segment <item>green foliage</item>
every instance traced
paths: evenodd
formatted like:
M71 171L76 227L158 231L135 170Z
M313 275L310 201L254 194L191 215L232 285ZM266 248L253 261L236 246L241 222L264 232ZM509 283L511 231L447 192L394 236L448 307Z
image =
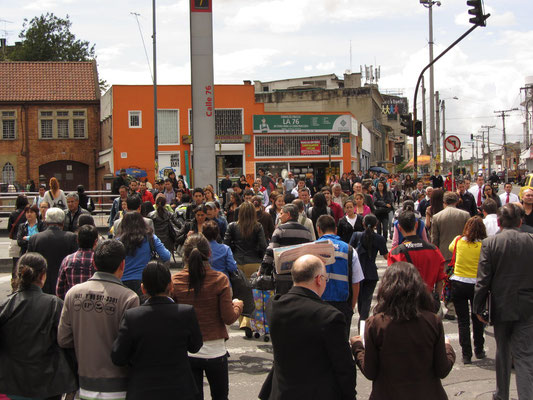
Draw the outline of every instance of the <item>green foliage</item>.
M406 169L406 163L407 165L408 161L404 161L396 165L396 172L399 173L411 173L413 172L413 168L411 167L407 167Z
M91 46L89 42L76 39L75 35L70 32L71 23L68 14L65 19L57 17L52 13L48 13L39 17L35 17L29 21L25 19L23 25L23 29L18 36L23 39L22 44L14 49L10 55L11 60L16 61L87 61L95 58L95 44Z

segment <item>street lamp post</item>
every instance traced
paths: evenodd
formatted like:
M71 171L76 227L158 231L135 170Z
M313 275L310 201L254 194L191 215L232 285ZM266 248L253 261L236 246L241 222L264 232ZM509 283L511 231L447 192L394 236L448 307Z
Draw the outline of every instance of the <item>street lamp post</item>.
M438 153L438 146L439 142L435 134L435 117L434 84L433 50L434 41L433 40L433 24L432 9L433 5L441 6L441 1L425 0L420 0L420 4L427 8L428 8L429 20L429 61L431 65L430 68L429 102L430 108L429 113L430 111L430 137L432 157L436 157Z

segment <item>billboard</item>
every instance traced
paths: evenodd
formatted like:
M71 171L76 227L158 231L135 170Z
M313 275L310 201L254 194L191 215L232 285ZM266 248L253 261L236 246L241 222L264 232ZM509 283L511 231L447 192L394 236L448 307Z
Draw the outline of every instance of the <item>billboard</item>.
M303 132L307 133L312 132L332 133L347 132L352 132L352 119L351 115L328 115L324 114L320 115L308 115L288 114L284 115L253 115L253 133L298 133Z
M320 155L321 153L321 144L320 140L301 140L300 143L300 154L303 155Z

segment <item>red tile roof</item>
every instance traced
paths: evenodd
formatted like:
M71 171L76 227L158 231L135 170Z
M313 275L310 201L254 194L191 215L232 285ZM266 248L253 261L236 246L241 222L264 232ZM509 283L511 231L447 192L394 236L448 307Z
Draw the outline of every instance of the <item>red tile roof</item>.
M87 62L0 62L0 102L39 101L97 101L100 97L98 86L98 80L95 61Z

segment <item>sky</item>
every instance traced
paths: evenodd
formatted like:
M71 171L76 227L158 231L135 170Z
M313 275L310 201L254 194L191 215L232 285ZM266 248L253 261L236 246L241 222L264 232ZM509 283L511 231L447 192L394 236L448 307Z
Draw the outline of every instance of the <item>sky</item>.
M402 91L412 107L414 87L419 74L429 59L428 10L416 0L257 0L248 2L233 0L213 0L213 20L215 84L242 84L243 80L264 81L333 73L341 77L345 71L359 72L361 65L380 66L381 76L378 83L380 90ZM533 11L533 3L529 0L485 0L485 12L492 13L485 28L478 28L435 64L435 88L446 103L446 131L462 139L465 159L470 157L470 133L478 134L482 125L496 125L491 131L491 143L502 143L502 121L493 111L519 108L506 118L507 142L522 140L525 111L521 105L526 77L533 76L533 27L530 22ZM99 75L110 84L150 84L152 55L152 2L148 0L21 0L15 1L1 0L0 37L7 37L8 45L17 40L24 19L51 12L62 18L68 14L72 24L72 32L79 38L95 44ZM157 66L158 84L189 84L190 80L189 0L157 0ZM440 6L433 5L434 51L435 57L471 26L468 21L466 0L442 0ZM140 31L133 12L139 14ZM429 88L429 74L426 74L426 87ZM143 48L143 38L150 65Z

